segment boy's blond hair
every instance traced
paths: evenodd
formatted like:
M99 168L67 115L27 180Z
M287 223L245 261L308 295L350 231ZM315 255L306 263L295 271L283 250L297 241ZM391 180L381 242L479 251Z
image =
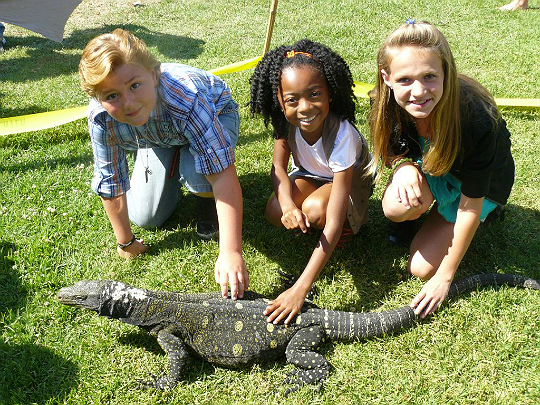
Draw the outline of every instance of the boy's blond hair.
M140 66L149 72L155 71L159 76L159 69L160 63L151 53L144 42L128 31L118 28L111 33L99 35L91 40L86 46L83 52L79 66L79 70L82 89L92 97L97 98L98 94L98 86L108 75L120 66L127 64L135 64Z

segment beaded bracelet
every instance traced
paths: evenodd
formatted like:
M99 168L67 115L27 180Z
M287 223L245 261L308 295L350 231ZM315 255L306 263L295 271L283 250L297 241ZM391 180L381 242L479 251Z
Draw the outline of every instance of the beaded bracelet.
M415 163L413 159L405 157L400 159L392 165L390 175L393 175L396 169L403 163L409 162L414 164Z
M135 242L136 238L134 235L131 240L125 244L117 243L117 247L123 250L127 247L131 245Z

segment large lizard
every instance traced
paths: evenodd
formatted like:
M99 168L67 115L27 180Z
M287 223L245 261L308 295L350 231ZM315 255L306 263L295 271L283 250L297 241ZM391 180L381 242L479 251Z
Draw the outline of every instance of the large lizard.
M229 367L237 367L261 361L275 359L285 355L288 362L296 366L292 377L285 381L292 386L285 390L286 395L305 384L321 384L328 376L330 367L328 361L315 350L325 339L351 341L390 334L412 326L418 319L410 305L383 312L370 312L358 313L320 309L307 302L290 325L268 323L263 313L269 299L253 292L246 292L242 300L223 299L219 293L186 294L171 292L151 291L132 287L119 281L81 281L73 286L62 288L58 293L58 300L64 304L96 311L100 315L116 319L145 329L155 336L168 357L169 373L144 383L147 387L166 388L174 387L179 380L187 358L187 349L191 349L202 358L214 364ZM494 273L477 275L453 282L449 291L448 300L461 293L489 285L511 285L540 290L540 283L536 280L520 276Z

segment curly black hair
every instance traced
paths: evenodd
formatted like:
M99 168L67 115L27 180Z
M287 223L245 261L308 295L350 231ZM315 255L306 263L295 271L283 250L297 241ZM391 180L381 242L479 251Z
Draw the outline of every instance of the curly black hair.
M356 97L354 96L352 75L348 66L341 56L322 44L307 39L303 39L290 46L281 46L267 53L259 63L250 79L251 93L249 104L252 116L262 114L266 127L271 121L274 139L287 138L287 122L278 100L278 91L282 72L285 68L293 66L311 66L322 74L326 78L330 91L330 110L340 118L355 122ZM285 55L291 51L296 51L295 55L289 58ZM310 57L298 52L308 53L313 57Z

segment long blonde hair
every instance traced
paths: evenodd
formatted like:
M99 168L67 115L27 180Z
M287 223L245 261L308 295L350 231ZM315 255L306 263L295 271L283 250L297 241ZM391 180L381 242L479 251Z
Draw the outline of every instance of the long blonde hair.
M378 163L387 164L389 157L388 149L391 141L391 134L396 126L400 128L404 120L409 120L408 114L396 102L390 88L386 85L380 72L384 69L390 75L390 66L395 50L405 47L416 47L434 52L441 60L444 73L443 93L441 98L431 113L430 128L431 135L428 149L423 158L423 170L433 175L440 175L449 171L458 154L460 146L460 120L459 99L460 87L454 59L448 43L443 34L436 28L427 22L423 21L418 23L408 22L399 27L389 35L378 52L377 63L377 83L374 93L374 100L369 118L374 154L369 170L374 173Z
M102 81L113 71L120 66L126 64L135 64L140 66L149 72L155 71L159 78L159 69L160 63L151 53L144 42L128 31L118 28L111 33L103 34L92 39L86 46L83 52L79 66L79 70L82 89L90 96L96 98L97 94L97 88Z

